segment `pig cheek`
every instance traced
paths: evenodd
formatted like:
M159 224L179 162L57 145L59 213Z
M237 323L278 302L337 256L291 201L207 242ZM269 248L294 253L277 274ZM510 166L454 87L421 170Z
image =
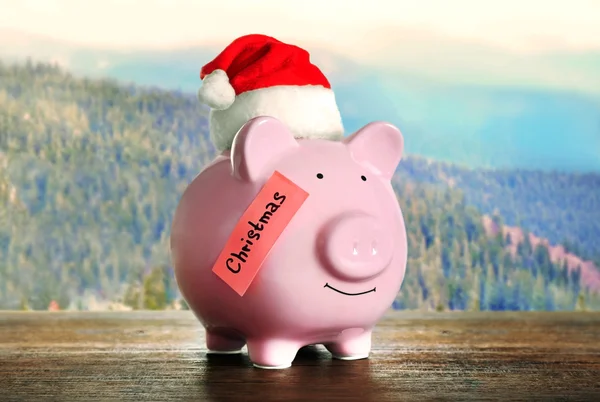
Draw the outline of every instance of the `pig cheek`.
M303 298L310 297L310 294L324 286L325 282L319 283L325 280L326 271L317 259L313 240L316 236L315 230L303 227L302 222L296 222L292 227L288 227L278 240L278 245L271 252L268 258L269 262L267 269L263 270L264 280L274 287L274 291L282 298L292 297Z

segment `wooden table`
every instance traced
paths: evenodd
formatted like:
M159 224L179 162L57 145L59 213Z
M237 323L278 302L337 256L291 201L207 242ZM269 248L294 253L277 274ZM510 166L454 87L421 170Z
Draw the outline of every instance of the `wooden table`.
M205 355L203 330L197 320L187 311L159 312L67 313L20 313L0 312L0 401L23 400L142 400L269 401L359 400L363 401L440 400L600 400L600 314L592 313L406 313L392 312L379 324L374 337L374 348L370 359L355 361L333 361L323 347L309 348L300 352L291 368L284 370L264 370L253 368L246 355L210 356Z

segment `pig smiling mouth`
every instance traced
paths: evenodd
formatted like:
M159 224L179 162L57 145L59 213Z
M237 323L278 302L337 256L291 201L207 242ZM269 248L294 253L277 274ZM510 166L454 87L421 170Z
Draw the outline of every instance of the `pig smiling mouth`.
M329 288L341 294L351 296L356 296L365 294L373 292L376 292L376 287L375 287L372 289L367 291L356 293L349 293L341 291L331 286L327 283L326 283L324 287L327 288Z

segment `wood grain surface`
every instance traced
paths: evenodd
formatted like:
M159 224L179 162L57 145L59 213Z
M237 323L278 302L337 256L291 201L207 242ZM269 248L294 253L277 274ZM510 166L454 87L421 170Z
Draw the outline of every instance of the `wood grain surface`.
M203 329L191 313L184 311L159 312L66 313L34 312L22 313L0 312L0 401L25 400L119 400L280 401L355 400L359 401L498 400L600 400L600 314L590 313L407 313L391 312L376 329L371 357L367 360L349 361L333 360L323 347L304 348L298 355L291 368L283 370L263 370L252 367L246 354L225 356L206 356Z

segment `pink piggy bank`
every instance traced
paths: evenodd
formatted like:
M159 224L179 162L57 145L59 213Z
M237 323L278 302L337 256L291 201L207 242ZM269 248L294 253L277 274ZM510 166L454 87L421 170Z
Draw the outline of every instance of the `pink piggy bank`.
M225 151L201 172L184 192L174 217L171 239L171 249L177 284L190 308L205 327L207 348L214 353L238 353L246 344L252 365L261 368L289 368L299 349L306 345L323 344L335 358L347 360L367 358L370 353L372 330L393 302L403 282L407 259L407 241L404 220L390 181L403 153L403 138L399 130L390 124L379 122L371 123L341 141L314 139L296 139L282 122L270 117L257 117L245 124L236 135L231 151ZM213 272L213 267L236 225L263 186L276 170L309 194L271 249L245 294L241 296ZM243 237L240 241L240 252L229 260L239 271L251 251L242 247ZM247 228L257 234L265 224L257 217Z

